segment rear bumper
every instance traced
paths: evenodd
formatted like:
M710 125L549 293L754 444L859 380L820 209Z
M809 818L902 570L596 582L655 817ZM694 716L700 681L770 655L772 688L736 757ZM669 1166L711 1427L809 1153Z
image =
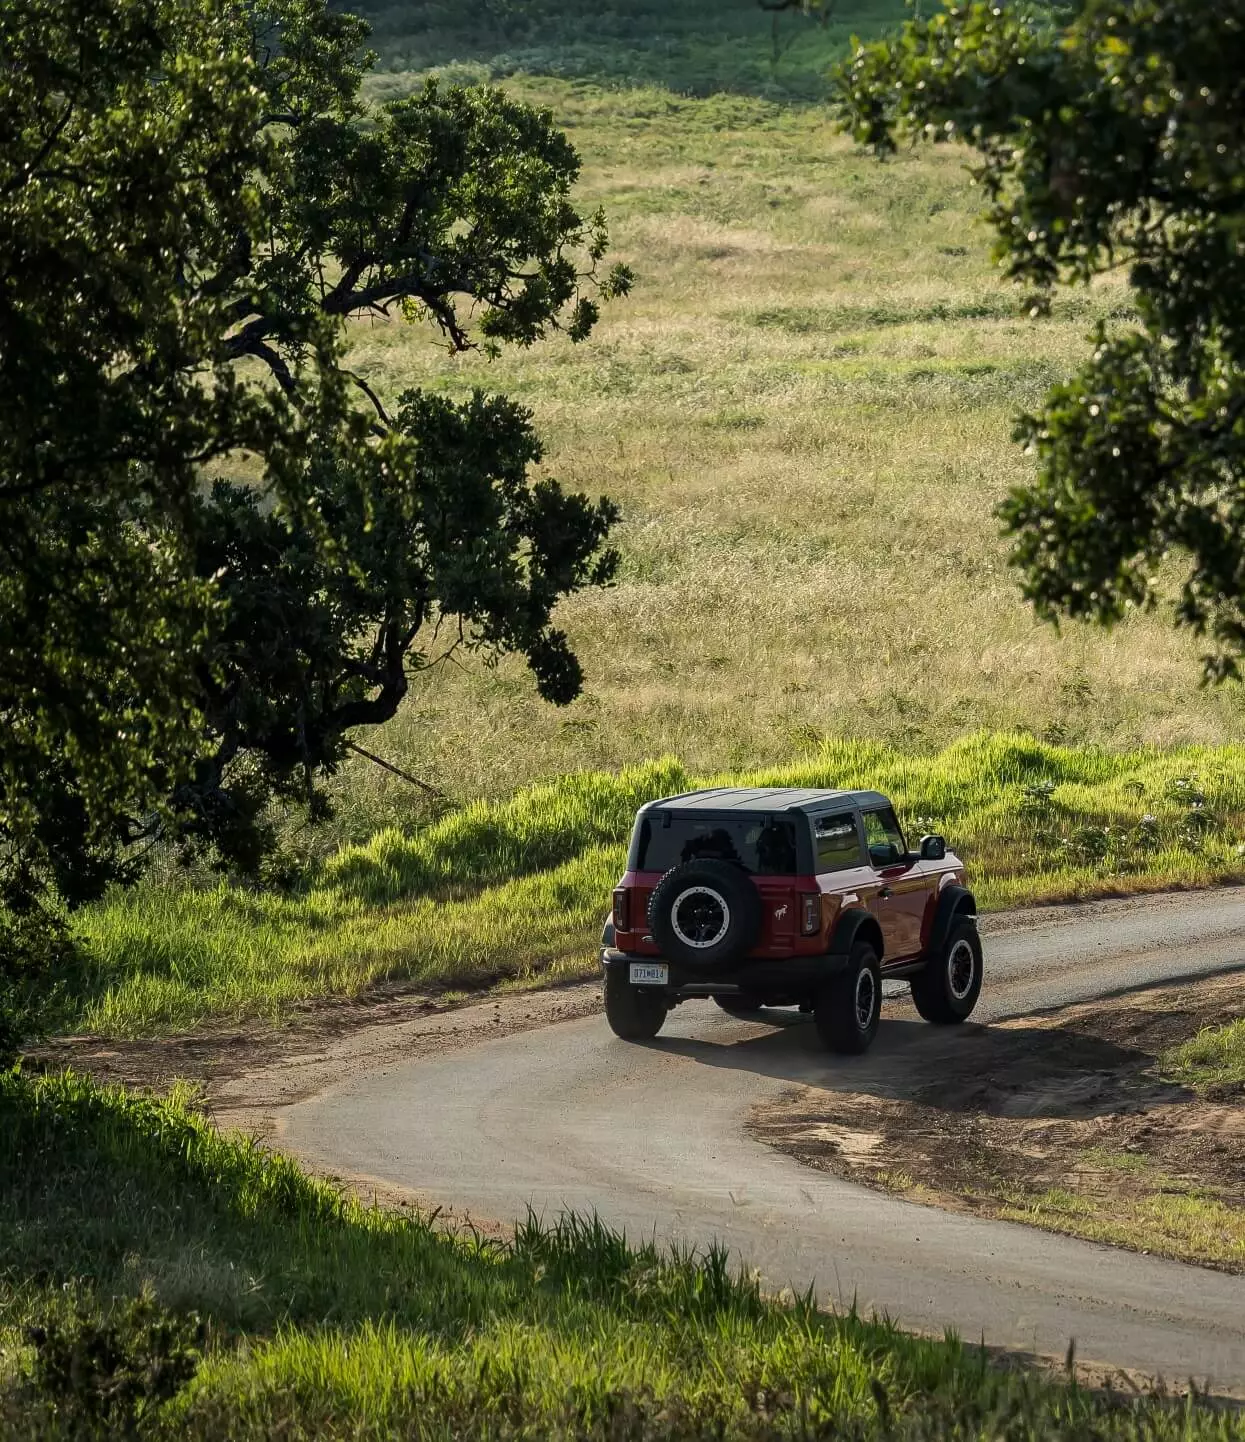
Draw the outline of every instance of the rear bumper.
M666 964L670 969L669 987L647 987L674 1000L690 997L755 993L770 996L785 996L797 1000L814 997L827 980L847 969L848 957L844 954L829 954L772 959L746 959L733 967L716 970L710 974L692 971L666 958L632 955L605 946L599 955L603 969L626 968L631 961Z

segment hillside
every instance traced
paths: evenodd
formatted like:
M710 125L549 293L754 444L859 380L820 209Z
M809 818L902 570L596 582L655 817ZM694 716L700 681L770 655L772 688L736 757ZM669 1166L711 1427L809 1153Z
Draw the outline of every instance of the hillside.
M977 728L1022 728L1053 742L1113 746L1231 741L1240 733L1240 689L1200 690L1196 642L1172 633L1166 616L1138 617L1114 634L1039 626L1019 598L992 508L1028 465L1011 440L1012 418L1083 357L1094 319L1126 322L1129 298L1119 283L1062 298L1050 320L1036 321L996 279L963 151L926 147L882 165L835 134L822 106L801 100L854 28L877 27L896 7L859 5L825 28L784 16L775 66L769 20L742 0L724 8L644 2L594 11L544 0L540 4L387 7L374 12L382 57L372 96L407 94L433 61L451 78L494 78L558 116L583 156L582 199L605 207L617 251L640 275L633 297L611 307L587 345L547 344L491 362L448 358L432 336L398 321L357 327L355 361L389 397L414 384L462 395L475 385L507 392L532 407L547 445L549 473L622 503L623 574L614 590L572 598L560 613L586 667L585 695L565 712L540 704L522 666L487 669L475 659L429 674L375 745L459 802L583 767L613 767L672 752L696 770L787 763L811 755L825 738L868 737L928 750ZM344 783L344 833L361 840L376 823L410 818L414 794L364 762L353 762Z

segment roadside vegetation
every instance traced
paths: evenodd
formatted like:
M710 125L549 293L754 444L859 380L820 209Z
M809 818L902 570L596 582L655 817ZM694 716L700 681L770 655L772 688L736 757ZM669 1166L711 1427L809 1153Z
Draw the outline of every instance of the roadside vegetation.
M806 1088L762 1109L753 1117L752 1134L807 1163L933 1205L1002 1219L1245 1275L1245 1140L1239 1104L1245 1092L1245 1049L1239 1013L1242 976L1238 973L1111 995L1087 1003L974 1029L954 1038L924 1035L921 1047L906 1050L902 1069L885 1059L834 1089ZM919 1025L901 1003L891 1014L893 1027Z
M1245 876L1245 751L1234 747L1116 752L1054 746L1027 736L978 734L924 757L878 742L830 742L802 764L745 773L694 773L672 759L612 772L583 773L521 791L507 802L475 802L412 836L395 827L332 855L305 890L287 896L181 883L167 876L82 913L77 926L85 945L82 969L64 979L63 1025L75 1029L123 1036L189 1028L209 1019L280 1015L297 1003L329 995L355 995L382 982L435 991L591 975L610 890L624 869L626 843L636 807L648 800L703 785L725 783L877 787L893 797L911 834L942 830L966 860L983 907L1208 884Z
M1245 1094L1245 1018L1221 1026L1205 1028L1188 1041L1168 1051L1163 1058L1165 1074L1198 1090L1213 1095Z
M368 1208L251 1144L220 1136L182 1097L143 1099L100 1088L80 1076L0 1075L0 1436L286 1437L675 1438L900 1437L1137 1439L1229 1442L1245 1436L1239 1413L1132 1394L1112 1397L1018 1370L999 1370L972 1344L910 1337L884 1324L818 1312L811 1297L784 1304L764 1299L752 1281L731 1275L722 1253L677 1258L632 1245L589 1219L519 1225L511 1243L446 1235L418 1216Z

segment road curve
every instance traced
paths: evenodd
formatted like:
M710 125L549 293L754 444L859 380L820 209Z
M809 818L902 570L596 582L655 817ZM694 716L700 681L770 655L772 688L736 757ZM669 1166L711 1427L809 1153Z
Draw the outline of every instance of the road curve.
M591 1209L629 1234L703 1244L716 1237L775 1286L815 1287L821 1297L883 1313L916 1330L954 1329L969 1339L1060 1356L1073 1338L1083 1359L1236 1390L1245 1389L1245 1279L998 1222L952 1214L887 1196L803 1167L744 1134L749 1108L797 1083L880 1091L930 1030L903 1015L884 1018L877 1043L865 1059L838 1059L822 1052L807 1024L773 1028L729 1020L710 1004L689 1003L675 1011L659 1039L642 1047L615 1040L599 1015L476 1044L467 1049L352 1077L290 1109L281 1127L282 1144L325 1170L384 1181L484 1219ZM987 986L974 1021L988 1022L1167 980L1245 967L1245 889L1044 911L987 920Z

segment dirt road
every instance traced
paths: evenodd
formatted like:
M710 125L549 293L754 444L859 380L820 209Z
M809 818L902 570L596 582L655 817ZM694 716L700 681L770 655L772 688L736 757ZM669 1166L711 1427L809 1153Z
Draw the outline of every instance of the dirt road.
M411 1024L407 1045L423 1055L404 1062L391 1046L369 1069L332 1080L332 1052L320 1056L316 1086L276 1113L280 1143L325 1171L369 1179L484 1218L511 1219L529 1206L547 1215L564 1208L592 1209L629 1232L702 1243L718 1237L776 1286L816 1287L822 1297L880 1312L921 1330L953 1328L968 1339L1061 1356L1072 1338L1082 1358L1168 1378L1245 1389L1245 1279L906 1202L802 1166L746 1134L747 1116L797 1083L889 1094L897 1074L934 1036L899 999L907 988L894 986L895 1002L872 1052L865 1059L833 1059L820 1050L809 1025L769 1027L731 1021L706 1002L678 1008L654 1044L623 1044L568 995L567 1018L490 1037L491 1002L458 1014L459 1046L426 1045L446 1018ZM1171 979L1245 967L1245 893L1239 890L1016 914L986 924L988 984L975 1020L983 1023Z

